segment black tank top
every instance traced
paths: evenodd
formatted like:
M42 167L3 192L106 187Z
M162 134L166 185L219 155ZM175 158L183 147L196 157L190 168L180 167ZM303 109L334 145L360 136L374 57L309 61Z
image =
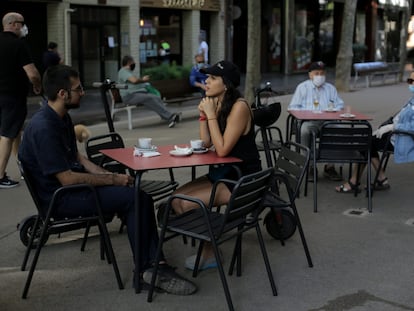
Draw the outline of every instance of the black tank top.
M255 137L254 125L252 113L251 114L251 123L249 132L245 135L241 136L232 150L229 154L229 156L233 156L242 159L243 162L237 164L241 171L243 176L249 174L262 170L260 156L256 146ZM232 179L237 179L234 173L234 170L231 170L230 175L225 177ZM249 110L251 111L248 103L244 99L243 101L249 106ZM224 133L224 129L221 129L221 132Z

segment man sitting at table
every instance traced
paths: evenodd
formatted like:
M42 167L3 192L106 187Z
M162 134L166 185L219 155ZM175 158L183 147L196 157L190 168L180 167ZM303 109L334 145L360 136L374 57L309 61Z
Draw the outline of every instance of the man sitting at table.
M95 186L101 205L104 214L115 214L125 218L130 246L134 250L136 231L139 230L140 238L140 258L141 266L134 268L139 270L141 276L147 284L151 279L153 262L156 257L156 250L158 243L158 235L155 218L152 198L144 192L140 193L139 209L141 222L138 229L135 225L135 210L134 206L135 190L131 185L135 182L131 176L124 174L114 174L94 164L78 152L73 124L68 111L73 108L79 108L80 100L84 93L77 70L65 65L58 65L49 68L45 73L43 79L44 94L48 97L48 103L33 116L24 132L24 136L19 151L19 159L36 181L36 189L42 202L43 206L47 206L56 190L62 186L87 183ZM88 216L94 213L94 199L89 191L67 192L60 200L56 217ZM178 275L163 259L159 276L156 286L169 293L180 295L187 295L196 292L196 286Z
M343 109L344 103L342 99L338 95L336 88L332 84L325 82L326 78L325 64L320 61L311 64L309 68L309 79L301 83L297 86L287 110L313 110L317 109L321 111L329 109L333 109L338 110ZM312 132L319 133L320 127L324 121L305 121L301 127L301 143L306 146L310 147L311 143L311 136ZM338 181L343 179L336 171L334 165L330 164L324 166L324 176L333 181ZM312 174L314 169L309 169L310 174ZM316 100L319 105L313 105Z

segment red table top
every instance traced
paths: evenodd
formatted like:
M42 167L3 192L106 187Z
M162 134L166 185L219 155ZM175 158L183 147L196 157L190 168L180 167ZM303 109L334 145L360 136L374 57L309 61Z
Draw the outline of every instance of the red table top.
M311 111L307 110L289 110L288 112L294 117L299 120L361 120L359 121L366 120L372 120L372 117L363 114L353 110L351 112L354 116L349 118L340 116L344 113L343 109L342 111L329 112L323 111L320 113L315 113Z
M169 145L167 146L159 146L157 151L161 153L161 156L150 157L134 156L133 153L134 147L125 148L107 149L100 150L101 153L123 164L133 170L138 171L184 167L188 167L217 164L234 163L241 162L241 159L234 157L218 157L215 151L209 151L202 154L192 154L188 156L173 156L168 152L175 149L173 145Z

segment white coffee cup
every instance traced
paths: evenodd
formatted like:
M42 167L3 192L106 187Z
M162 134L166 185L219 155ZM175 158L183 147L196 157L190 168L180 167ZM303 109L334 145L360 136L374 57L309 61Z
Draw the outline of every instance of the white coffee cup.
M202 140L200 139L192 139L194 140L190 140L190 142L191 148L195 150L200 149L204 149L204 144Z
M152 148L152 138L139 138L138 140L138 144L139 148L145 149L149 149Z

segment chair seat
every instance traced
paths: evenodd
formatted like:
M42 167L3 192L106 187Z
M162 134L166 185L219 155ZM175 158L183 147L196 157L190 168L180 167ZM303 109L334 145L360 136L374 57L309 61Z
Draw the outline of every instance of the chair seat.
M169 221L167 226L167 230L206 241L211 241L208 230L207 224L205 220L205 216L202 209L194 209L173 218ZM221 228L224 220L224 215L218 212L210 212L209 214L210 222L214 236L223 228ZM223 232L226 232L246 222L242 219L239 218L235 220L227 223L226 222Z
M318 158L318 162L324 162L322 161L333 162L343 163L346 162L366 162L366 156L365 156L358 151L352 150L329 150L325 149L323 150L317 150Z

